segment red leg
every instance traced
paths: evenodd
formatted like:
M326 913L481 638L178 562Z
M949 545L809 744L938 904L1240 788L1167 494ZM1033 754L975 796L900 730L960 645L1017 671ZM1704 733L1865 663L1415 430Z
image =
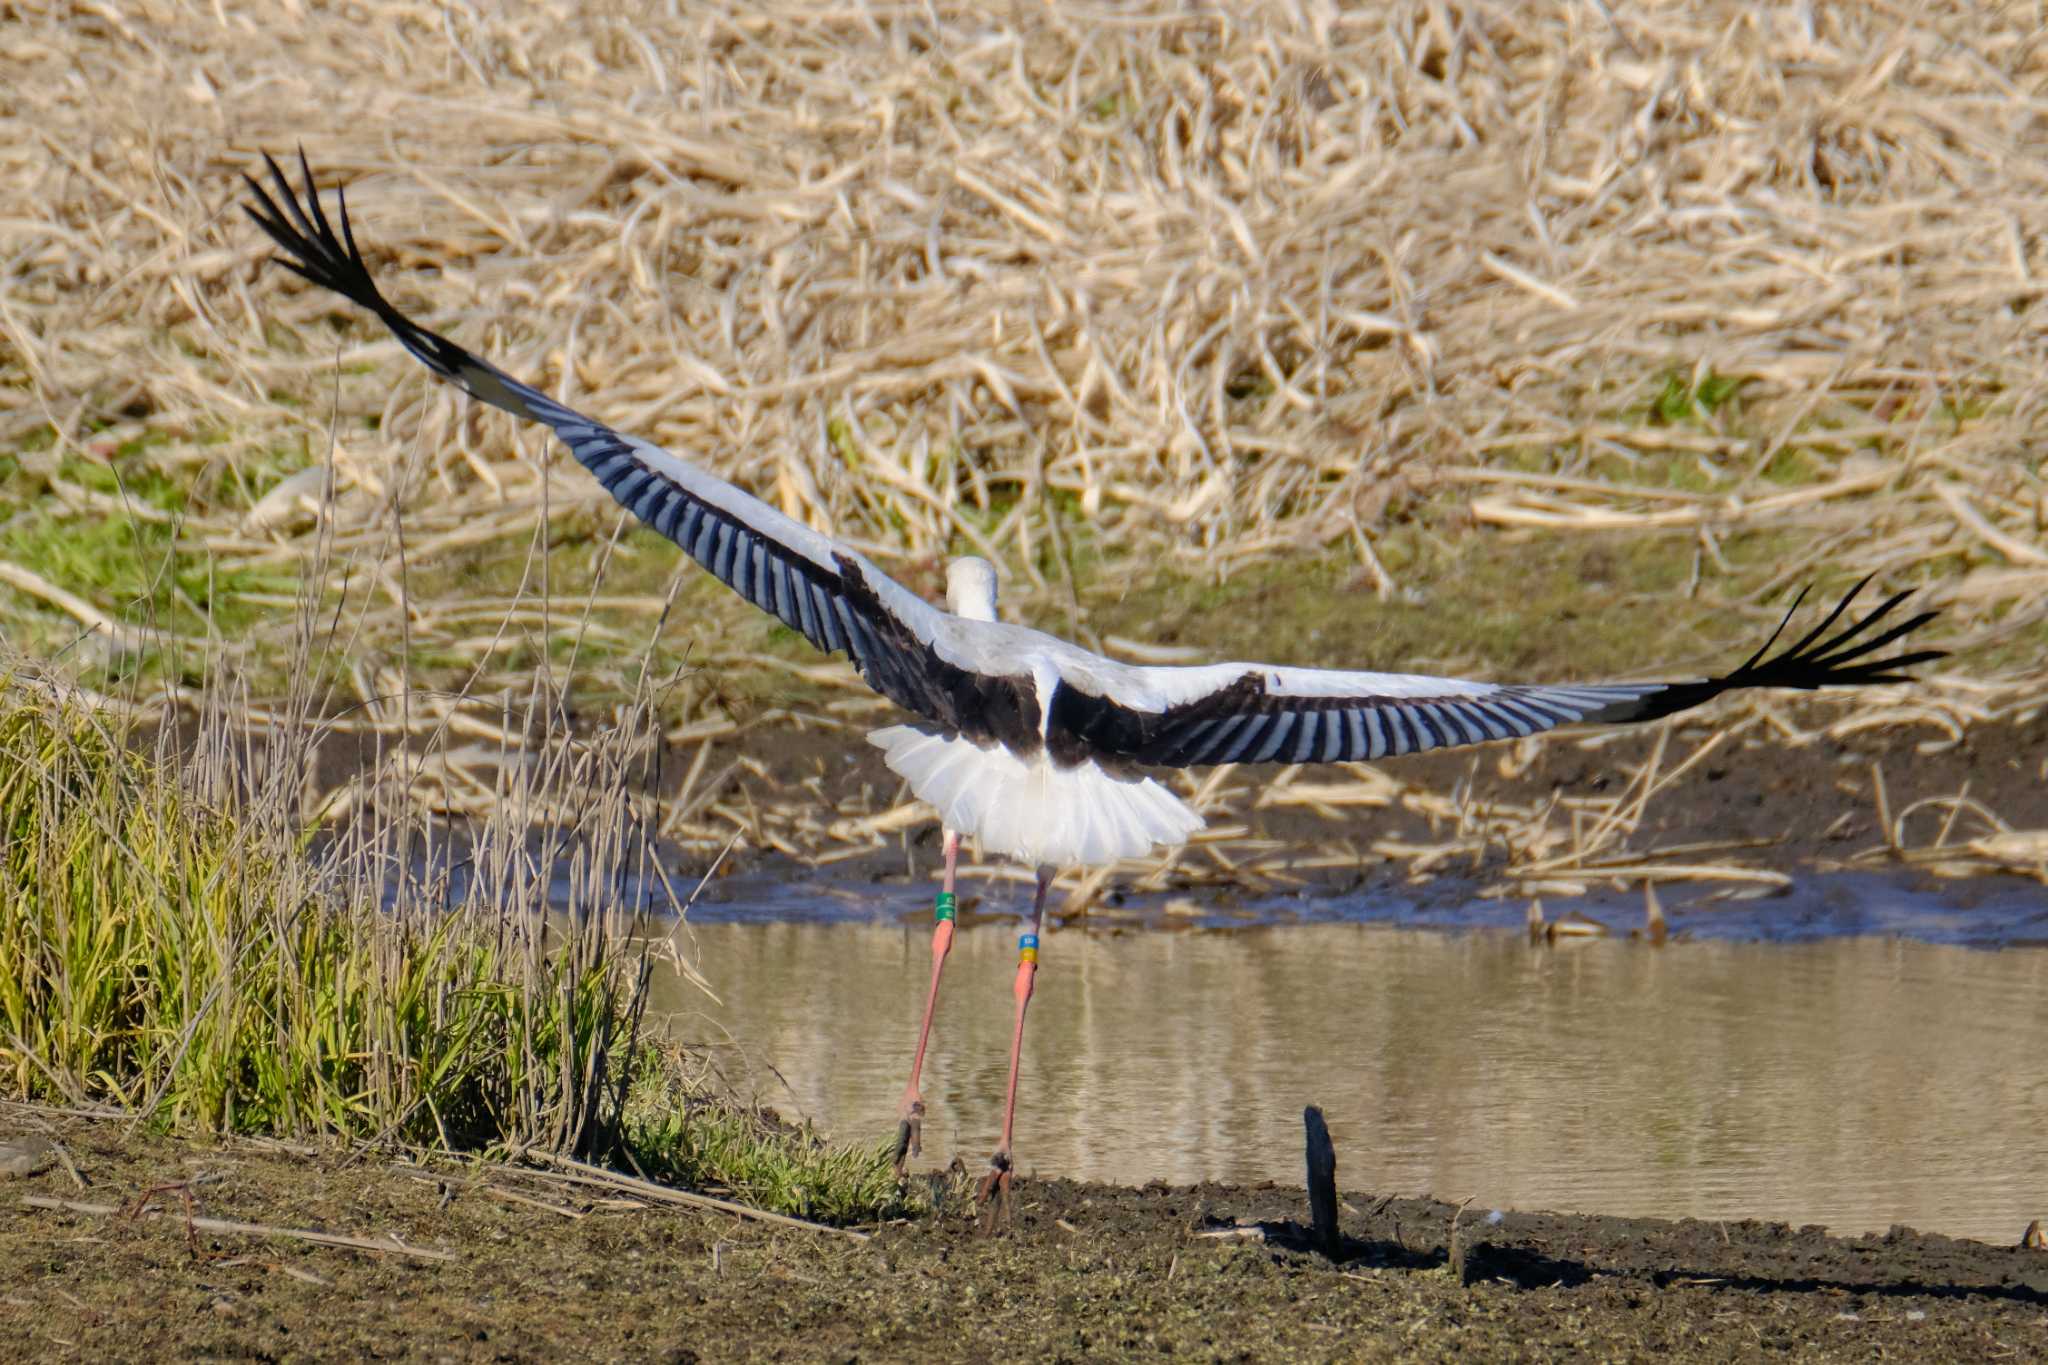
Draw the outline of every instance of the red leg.
M944 835L944 888L937 898L932 946L932 966L928 995L909 1080L901 1102L895 1166L899 1178L906 1172L909 1157L921 1154L921 1129L924 1107L919 1089L919 1079L933 1021L941 974L954 935L956 906L955 889L959 835L949 830Z
M1023 1032L1027 1009L1033 993L1045 902L1054 871L1050 866L1038 869L1031 932L1020 937L1020 959L1013 987L1015 1015L1005 1111L1000 1144L990 1159L990 1169L980 1185L979 1197L985 1204L992 1200L988 1212L991 1227L996 1217L1007 1217L1012 1174L1012 1145Z

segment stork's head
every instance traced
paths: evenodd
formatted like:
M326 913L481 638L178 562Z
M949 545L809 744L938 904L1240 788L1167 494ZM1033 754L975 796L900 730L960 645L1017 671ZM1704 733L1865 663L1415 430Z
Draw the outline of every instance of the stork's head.
M988 561L979 557L967 556L951 561L947 571L947 607L953 614L971 620L996 621L997 579L995 567Z

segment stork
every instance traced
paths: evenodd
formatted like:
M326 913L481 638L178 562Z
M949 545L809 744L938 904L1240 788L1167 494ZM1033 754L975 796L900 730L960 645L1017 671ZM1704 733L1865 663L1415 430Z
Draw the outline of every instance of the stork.
M1871 657L1932 619L1929 611L1881 625L1910 593L1899 592L1831 635L1868 578L1801 639L1771 654L1792 613L1752 657L1722 676L1674 683L1503 684L1419 675L1238 662L1195 666L1139 666L1113 660L1042 631L998 620L995 566L970 556L949 565L943 609L906 590L861 552L799 522L682 457L584 415L409 319L379 293L353 236L344 196L338 196L339 234L325 214L302 151L302 200L272 157L264 157L277 198L251 176L249 214L283 251L279 264L373 313L426 368L480 401L549 427L620 504L733 590L825 651L844 652L867 684L916 718L869 734L888 766L937 812L943 831L943 882L936 897L929 986L898 1123L897 1170L920 1151L924 1108L918 1084L955 921L957 858L962 837L1035 870L1036 889L1013 983L1014 1017L1002 1131L979 1194L1002 1207L1009 1193L1024 1020L1034 989L1047 888L1059 867L1110 864L1183 844L1204 820L1149 771L1206 765L1357 762L1526 736L1571 723L1625 724L1657 720L1735 690L1873 684L1906 680L1903 670L1943 655L1931 649Z

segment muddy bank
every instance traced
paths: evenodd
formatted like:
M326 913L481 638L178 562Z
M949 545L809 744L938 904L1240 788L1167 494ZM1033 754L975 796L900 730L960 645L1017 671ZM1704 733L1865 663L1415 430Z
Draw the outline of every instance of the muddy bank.
M2048 1254L1908 1232L1849 1240L1776 1224L1669 1222L1510 1212L1346 1191L1339 1263L1299 1248L1291 1221L1307 1217L1298 1188L1118 1188L1026 1179L1007 1235L982 1236L956 1182L941 1213L853 1239L688 1210L606 1204L577 1188L504 1168L416 1168L328 1151L195 1145L130 1133L125 1126L5 1109L0 1128L58 1136L90 1188L81 1190L60 1165L0 1185L0 1354L41 1359L405 1357L489 1361L583 1358L628 1360L1085 1359L1141 1354L1224 1360L1484 1357L1717 1359L1785 1351L1810 1359L2039 1357L2048 1347ZM153 1187L187 1181L198 1216L397 1240L445 1259L185 1229L181 1193L157 1193L143 1218L23 1208L23 1195L129 1207Z
M1657 793L1630 845L1640 849L1691 844L1750 845L1732 856L1745 865L1794 872L1828 866L1884 844L1874 772L1882 770L1885 803L1894 814L1925 800L1963 794L2017 829L2048 828L2048 788L2041 757L2048 752L2048 713L1974 726L1953 746L1934 727L1872 729L1793 745L1772 734L1747 734ZM1593 748L1558 739L1540 748L1528 768L1509 772L1507 745L1403 757L1374 766L1407 785L1432 792L1466 791L1472 804L1503 803L1537 808L1553 798L1618 796L1658 743L1653 731L1618 735ZM857 733L823 734L763 725L729 742L750 761L732 769L716 797L734 809L767 809L798 802L842 810L888 809L908 794ZM1406 883L1407 866L1368 851L1374 840L1426 845L1456 831L1405 803L1324 815L1307 806L1259 807L1212 814L1211 824L1243 820L1250 841L1274 841L1315 865L1294 867L1283 857L1268 864L1294 881L1345 888ZM937 857L938 827L934 819L913 826L868 856L838 857L833 870L840 875L901 876L908 863L927 874ZM720 867L722 874L778 865L777 857L741 846ZM1932 842L1944 816L1937 810L1906 830L1910 842ZM1705 732L1681 732L1664 759L1665 772L1676 766ZM1484 880L1499 863L1493 853L1476 866L1460 858L1459 875ZM1336 867L1322 854L1347 844L1359 850L1356 862ZM1241 771L1253 791L1281 769L1266 765ZM1203 865L1200 881L1213 889L1230 879ZM672 775L685 767L680 754L663 766ZM1981 832L1966 820L1955 837Z
M1932 729L1886 729L1792 745L1752 733L1658 790L1633 832L1604 855L1613 862L1709 864L1659 886L1673 934L1686 935L1688 909L1711 910L1711 933L1767 939L1848 933L1901 933L1988 947L2047 941L2036 903L2042 830L2048 829L2048 713L1976 725L1950 746ZM1453 928L1522 926L1531 895L1553 916L1592 917L1621 933L1640 928L1644 911L1641 879L1606 880L1598 866L1558 869L1575 890L1536 881L1520 896L1496 835L1476 840L1443 813L1448 793L1477 813L1550 810L1552 825L1569 826L1561 802L1618 798L1658 745L1654 733L1608 733L1595 745L1556 739L1516 769L1506 746L1416 756L1375 765L1404 786L1390 803L1319 810L1314 803L1259 805L1260 790L1284 769L1240 769L1238 793L1209 822L1235 827L1218 856L1190 849L1157 878L1136 862L1106 880L1064 879L1050 914L1061 925L1192 928L1362 917ZM715 805L726 819L715 842L655 840L655 862L627 867L612 900L666 918L688 899L694 920L924 919L940 853L939 824L856 733L805 731L767 723L720 742L701 765L671 745L628 779L658 797L654 810ZM963 862L961 922L1009 921L1030 896L1022 870L977 860L970 849ZM391 758L368 736L339 734L318 748L316 790L338 790ZM446 818L412 857L446 871L454 896L469 886L474 814ZM566 873L580 836L558 832L529 850L555 868L557 909L572 902ZM1993 817L2013 832L2001 849L1973 853ZM827 835L886 811L886 835ZM1660 771L1670 771L1703 737L1690 731L1672 743ZM1904 813L1901 852L1887 845L1881 813ZM709 767L723 775L697 787L686 774ZM1935 866L1934 844L1947 844L1948 866ZM778 829L750 838L747 819ZM1931 927L1923 909L1956 921Z

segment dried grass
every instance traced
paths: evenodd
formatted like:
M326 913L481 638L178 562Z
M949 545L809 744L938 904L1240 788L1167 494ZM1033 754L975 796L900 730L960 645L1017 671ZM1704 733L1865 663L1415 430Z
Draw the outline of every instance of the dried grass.
M1925 588L1964 648L2039 639L2048 604L2048 481L2042 473L2048 160L2040 122L2048 55L2027 15L1960 3L1925 8L1616 4L1175 7L549 3L489 12L394 0L227 11L203 4L16 4L0 66L0 448L54 434L16 457L78 509L149 511L65 481L62 463L147 434L149 461L175 478L332 452L332 476L305 472L242 501L189 508L176 533L230 567L300 563L320 536L358 585L340 617L366 725L473 728L483 749L446 751L437 801L455 809L494 798L502 725L409 689L411 659L429 650L470 670L471 695L520 694L551 629L582 620L602 587L535 580L513 598L470 600L422 566L604 499L544 441L427 382L375 328L259 266L263 244L234 208L256 153L299 145L351 198L401 303L571 400L738 478L794 515L852 538L922 587L946 553L977 548L1011 566L1023 611L1088 633L1072 588L1069 506L1123 565L1206 574L1316 546L1347 547L1382 597L1406 588L1373 547L1418 499L1454 499L1476 536L1662 527L1693 538L1696 592L1747 607L1835 562ZM1434 801L1459 836L1411 856L1419 870L1505 846L1518 890L1648 874L1628 839L1666 765L1608 808L1489 809L1362 770L1341 781L1286 774L1259 799L1342 809ZM707 689L680 702L670 738L696 746L690 790L664 814L664 834L714 847L732 836L813 856L872 846L902 828L900 809L721 809L719 770L749 761ZM2040 661L1988 672L1966 654L1940 685L1828 711L1831 731L1909 723L1947 732L2042 705ZM1762 583L1721 571L1726 537L1782 528L1805 546ZM1176 865L1254 874L1270 859L1222 821ZM2037 867L2039 849L1985 811L1969 835L1991 866ZM5 583L89 626L111 609L11 564ZM702 622L679 621L707 672L771 665ZM1723 727L1799 727L1767 699L1714 713ZM1204 779L1203 804L1242 810L1256 787L1229 773ZM872 713L850 685L845 704L788 721L858 729ZM605 603L653 633L669 600L657 593ZM1740 415L1693 400L1710 382L1740 381ZM1663 376L1678 375L1679 412L1644 416ZM1788 487L1773 470L1794 449L1810 474ZM1900 848L1923 818L1886 823Z

